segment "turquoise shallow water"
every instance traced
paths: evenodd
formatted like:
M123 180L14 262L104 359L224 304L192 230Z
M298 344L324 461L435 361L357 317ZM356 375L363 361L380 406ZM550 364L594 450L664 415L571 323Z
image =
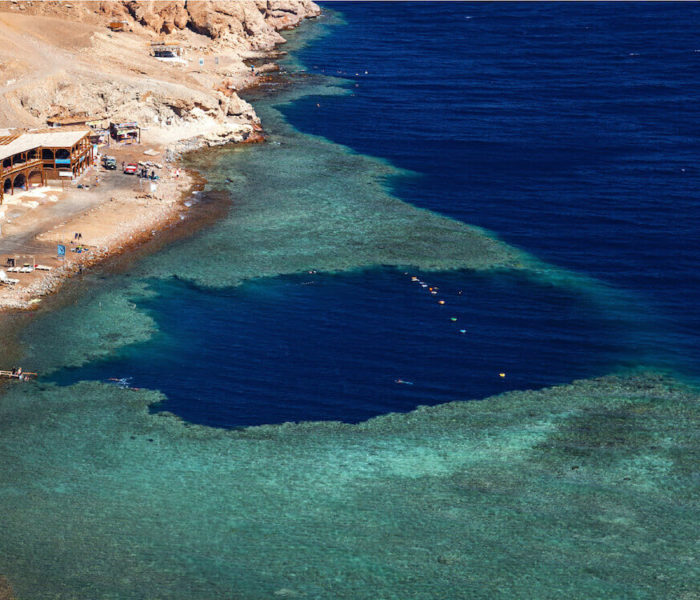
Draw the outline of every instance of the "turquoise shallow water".
M239 432L187 426L171 417L149 415L145 403L158 397L95 383L78 384L68 392L51 386L14 389L1 403L3 460L13 467L2 474L3 535L0 539L2 566L21 598L272 598L280 596L319 598L557 598L564 594L578 598L627 598L692 597L698 573L692 550L697 497L691 483L697 452L697 397L661 379L610 380L539 393L519 393L486 402L450 404L402 416L392 415L354 426L328 423L255 428Z
M697 516L697 396L666 379L645 378L588 382L538 393L516 393L482 402L448 404L403 415L389 415L354 426L328 422L254 428L238 431L188 426L170 416L149 415L146 403L159 400L155 392L136 392L96 383L81 383L67 390L48 385L16 387L0 402L1 452L5 466L0 494L3 509L0 564L21 598L355 598L584 598L693 598L699 574L693 549Z
M275 100L258 103L271 140L263 147L215 150L192 157L192 163L209 175L210 187L231 190L232 212L215 226L139 262L126 274L85 277L81 294L59 310L39 312L24 332L25 362L46 375L38 384L13 388L0 398L0 502L3 509L0 566L21 598L448 598L694 598L698 580L694 528L697 517L697 392L671 379L647 375L589 381L538 392L517 392L479 402L456 402L351 424L329 421L227 430L189 424L156 409L174 407L158 390L166 383L131 381L137 391L98 381L75 381L133 374L108 371L119 357L161 368L170 348L179 356L168 368L174 386L196 353L211 352L233 362L253 356L271 369L317 352L329 361L314 360L300 379L325 406L347 400L372 409L354 421L395 408L393 393L401 410L438 401L469 400L482 373L495 385L536 387L646 362L667 367L677 364L653 342L663 321L630 322L629 306L638 300L627 292L543 262L496 239L493 234L402 202L387 184L411 174L320 137L305 135L290 127L274 107L310 94L338 97L348 92L336 81L318 76L295 79ZM498 376L503 363L486 363L455 384L450 373L460 366L462 338L439 304L403 272L437 283L478 337L477 356L509 359L505 383ZM236 385L257 377L258 390L237 389L238 400L264 392L283 406L289 378L266 378L243 362ZM232 393L223 381L197 371L189 387L171 392L197 419L197 385L220 397ZM337 394L337 387L316 385L319 366L338 369L348 396ZM554 382L545 370L517 372L519 363L534 363L558 361ZM336 323L352 323L359 306L373 318L341 336ZM292 51L329 24L330 18L296 35ZM441 373L435 351L448 341L451 372ZM408 386L394 384L410 366L424 374ZM350 375L378 364L383 365L366 380ZM479 290L471 303L456 294L462 287ZM560 359L557 347L589 357ZM262 346L252 348L259 328L266 332ZM581 338L565 337L573 322ZM202 322L221 336L204 336ZM274 326L279 317L302 319ZM524 349L516 333L531 336ZM344 288L349 301L333 301ZM381 389L375 377L389 379ZM257 415L255 401L245 409Z

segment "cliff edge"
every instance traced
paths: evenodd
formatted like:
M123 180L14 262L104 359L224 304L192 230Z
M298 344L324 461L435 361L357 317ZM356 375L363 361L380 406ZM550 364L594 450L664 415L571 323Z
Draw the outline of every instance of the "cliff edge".
M114 121L135 120L150 130L149 138L158 143L168 143L204 134L210 143L245 140L260 124L251 106L235 92L256 82L256 74L244 61L264 56L285 40L278 32L296 26L304 19L320 15L319 7L309 0L165 1L116 0L112 1L62 2L17 1L0 3L0 127L43 127L49 117L83 114ZM172 56L157 56L153 45L159 43L173 49Z

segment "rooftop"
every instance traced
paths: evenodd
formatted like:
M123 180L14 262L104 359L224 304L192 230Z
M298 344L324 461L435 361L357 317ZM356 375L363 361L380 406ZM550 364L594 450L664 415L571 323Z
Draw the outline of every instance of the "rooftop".
M0 161L15 154L42 147L60 147L67 148L72 146L85 136L90 134L91 130L87 128L62 128L60 129L45 129L25 131L21 130L0 130L0 140L7 140L0 142Z
M71 115L73 116L53 117L47 119L47 123L69 124L72 123L83 123L93 121L97 121L102 120L102 118L88 115Z

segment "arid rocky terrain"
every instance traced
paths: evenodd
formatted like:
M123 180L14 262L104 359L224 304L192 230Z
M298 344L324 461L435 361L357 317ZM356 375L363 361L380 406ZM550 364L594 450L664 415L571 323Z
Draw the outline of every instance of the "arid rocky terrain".
M320 9L309 0L164 1L114 1L77 2L1 1L0 9L0 127L44 127L47 118L82 113L115 121L134 120L151 130L150 139L165 144L203 134L209 143L245 140L259 123L251 106L240 98L236 91L255 83L256 75L244 61L264 56L285 41L278 31L293 27L305 18L318 16ZM184 52L182 60L162 61L152 55L151 42L165 42L181 46ZM123 21L123 31L112 31L108 24Z
M172 175L179 153L205 145L259 141L261 124L251 105L240 98L236 91L263 81L259 75L277 67L271 62L284 40L278 31L298 25L303 19L320 15L320 10L311 0L159 1L0 1L0 129L46 127L48 118L83 115L105 122L137 121L141 128L140 144L102 146L122 164L159 156L158 194L145 194L137 177L102 171L98 163L68 186L34 189L6 198L0 212L0 252L4 256L52 268L26 274L14 284L0 285L0 309L29 309L42 297L55 291L70 274L132 247L184 218L188 208L183 203L191 183L189 175ZM56 256L56 244L68 245L74 232L84 232L90 255L68 256L63 264ZM174 45L177 55L164 61L154 55L152 43ZM121 23L118 31L111 25Z

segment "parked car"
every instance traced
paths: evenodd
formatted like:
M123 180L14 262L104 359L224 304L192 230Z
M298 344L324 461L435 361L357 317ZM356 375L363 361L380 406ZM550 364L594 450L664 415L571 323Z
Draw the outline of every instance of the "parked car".
M129 163L125 165L123 173L127 174L136 174L136 173L138 169L138 165L135 163Z
M112 170L116 170L117 166L117 162L115 157L109 156L104 156L102 160L103 165L105 169Z

